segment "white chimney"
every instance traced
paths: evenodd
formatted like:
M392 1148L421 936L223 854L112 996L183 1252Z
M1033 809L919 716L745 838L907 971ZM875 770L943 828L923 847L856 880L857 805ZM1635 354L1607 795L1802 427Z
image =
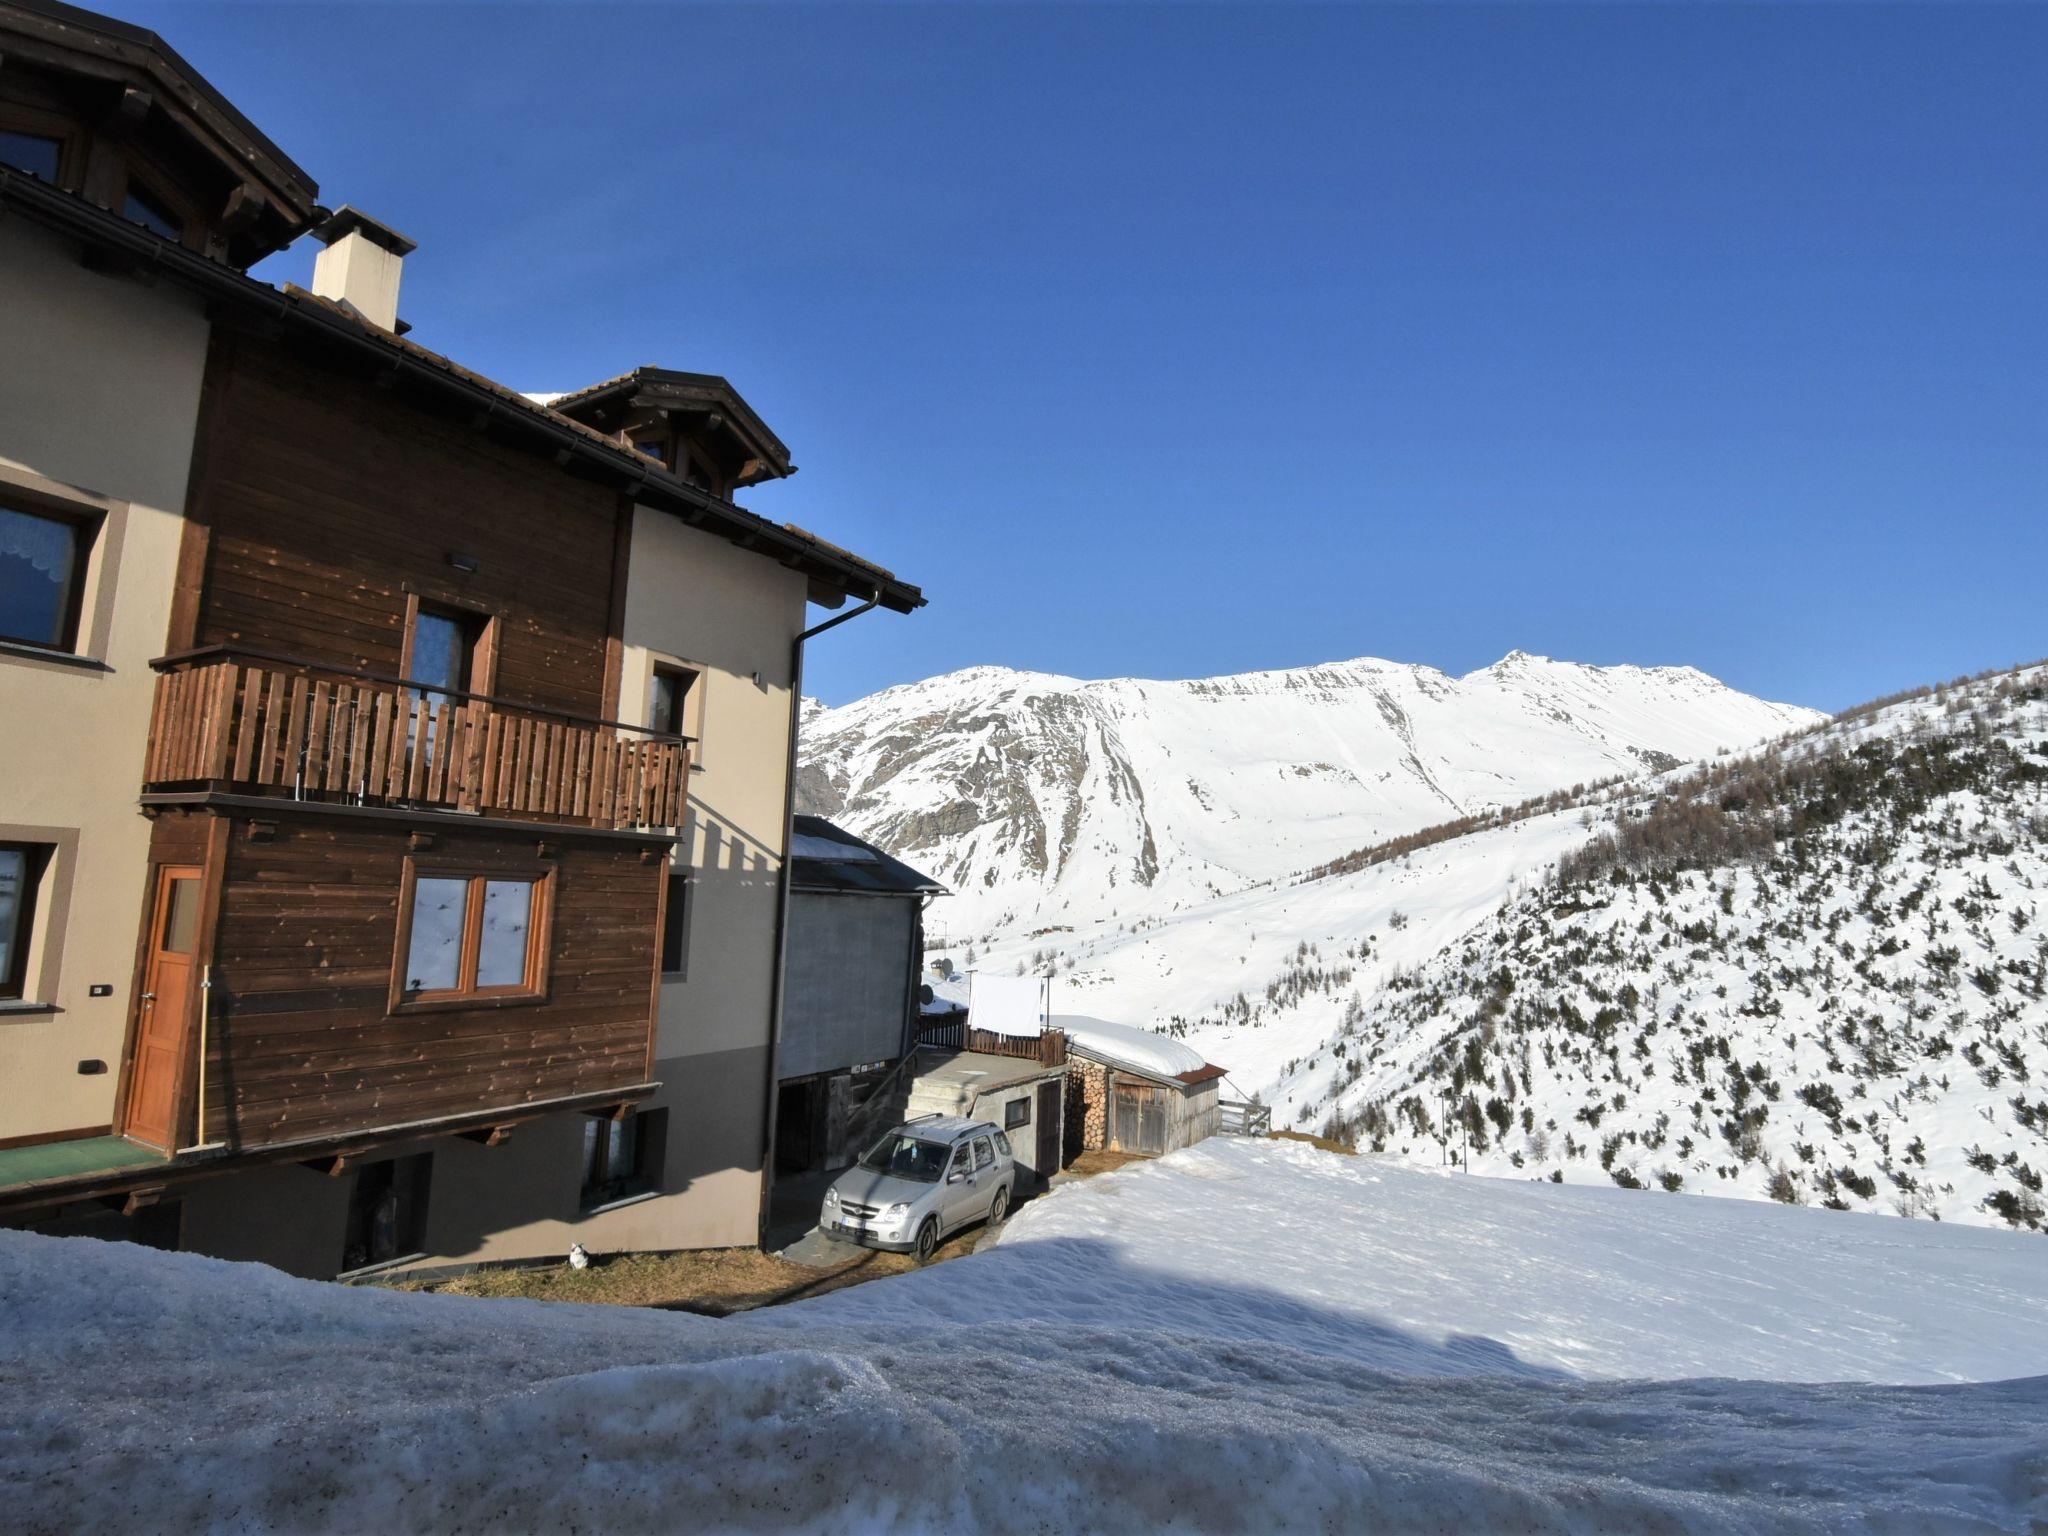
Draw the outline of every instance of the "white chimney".
M311 290L317 295L346 305L366 321L387 331L398 331L398 297L404 257L417 248L415 242L352 207L343 206L313 231L324 247L316 259Z

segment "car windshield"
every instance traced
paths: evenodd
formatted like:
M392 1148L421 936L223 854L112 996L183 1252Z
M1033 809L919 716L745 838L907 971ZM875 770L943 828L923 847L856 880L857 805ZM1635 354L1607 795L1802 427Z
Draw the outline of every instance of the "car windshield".
M869 1150L859 1163L861 1167L870 1171L921 1182L937 1182L946 1166L949 1149L945 1145L928 1141L900 1132L891 1132Z

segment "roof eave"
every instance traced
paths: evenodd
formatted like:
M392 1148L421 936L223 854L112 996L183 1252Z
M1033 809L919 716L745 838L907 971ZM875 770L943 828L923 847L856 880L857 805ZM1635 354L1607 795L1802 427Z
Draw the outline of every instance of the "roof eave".
M317 334L322 338L378 354L382 364L466 400L490 419L524 431L546 445L562 463L575 462L640 501L786 565L847 596L907 614L927 604L920 588L807 534L767 520L690 485L646 457L480 376L299 290L282 291L153 234L68 193L0 165L0 206L16 207L55 232L125 256L137 266L188 286L208 297Z

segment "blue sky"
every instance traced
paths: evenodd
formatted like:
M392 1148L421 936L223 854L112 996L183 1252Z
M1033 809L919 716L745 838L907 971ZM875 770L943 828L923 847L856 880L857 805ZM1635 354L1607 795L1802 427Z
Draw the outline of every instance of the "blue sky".
M812 649L809 684L830 701L973 663L1101 675L1193 676L1372 654L1468 671L1516 647L1584 661L1694 664L1761 694L1833 709L1894 688L2048 653L2048 7L1650 6L341 6L122 7L163 33L315 175L329 204L357 203L420 240L401 305L420 340L523 389L568 389L643 362L726 373L791 446L802 473L744 499L876 558L926 587L928 610L845 625ZM293 251L265 272L303 279L311 253Z

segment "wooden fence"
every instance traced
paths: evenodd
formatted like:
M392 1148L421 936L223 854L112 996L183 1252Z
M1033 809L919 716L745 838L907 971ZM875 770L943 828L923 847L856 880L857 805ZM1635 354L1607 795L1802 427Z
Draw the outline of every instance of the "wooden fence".
M920 1024L917 1036L918 1045L1030 1060L1048 1067L1063 1066L1068 1058L1064 1030L1048 1029L1038 1036L1016 1036L975 1029L959 1020Z
M1265 1136L1271 1133L1271 1107L1267 1105L1235 1101L1218 1101L1220 1116L1218 1127L1219 1133L1250 1136Z
M688 786L688 743L610 723L547 713L476 695L430 692L400 681L276 661L254 662L218 656L161 661L144 778L149 787L220 784L239 790L349 803L428 806L480 813L543 817L613 828L681 825Z

